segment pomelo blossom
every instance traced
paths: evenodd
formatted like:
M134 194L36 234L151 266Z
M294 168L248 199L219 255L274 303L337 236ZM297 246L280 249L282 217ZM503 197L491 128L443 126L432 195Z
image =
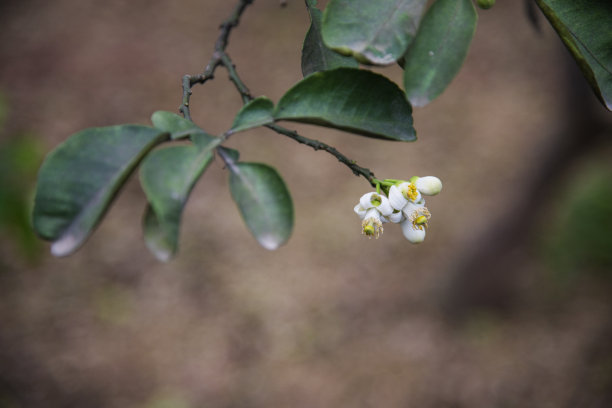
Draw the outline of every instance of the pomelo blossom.
M425 238L428 221L431 216L431 214L427 208L422 204L408 203L402 211L405 217L401 224L402 231L406 239L410 242L414 244L423 242Z
M392 185L389 190L389 200L392 207L397 210L401 211L408 202L412 202L414 203L422 201L422 197L415 184L410 182L403 182L396 185Z
M362 220L362 233L370 238L373 237L378 238L383 232L382 224L389 221L388 216L392 216L395 220L398 216L394 215L394 210L391 206L387 197L375 192L371 192L363 195L360 199L359 203L354 208L354 210Z
M371 192L363 195L354 209L362 221L362 235L378 238L383 232L382 224L387 222L400 223L404 235L409 242L417 244L424 241L426 234L426 230L431 214L425 206L424 195L434 195L439 194L442 188L442 184L439 178L432 176L418 177L414 176L408 181L388 179L382 181L376 180L378 187L382 186L382 190L388 193L388 197L376 192Z

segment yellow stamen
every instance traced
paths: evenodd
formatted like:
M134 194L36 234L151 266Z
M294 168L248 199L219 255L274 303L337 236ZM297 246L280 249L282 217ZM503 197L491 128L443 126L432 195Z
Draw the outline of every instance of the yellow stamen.
M381 234L382 236L383 230L382 224L379 219L373 218L365 218L362 223L362 234L368 236L368 238L375 237L377 240Z
M414 229L424 230L422 228L427 228L428 224L428 220L432 215L426 207L420 207L413 212L409 218L412 223Z
M418 198L418 191L415 184L413 183L409 183L406 189L402 191L403 194L405 198L414 201Z

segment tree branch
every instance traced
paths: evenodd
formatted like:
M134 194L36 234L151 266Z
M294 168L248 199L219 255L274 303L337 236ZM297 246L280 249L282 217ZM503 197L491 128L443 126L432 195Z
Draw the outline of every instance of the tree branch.
M321 150L326 151L338 159L338 161L349 167L356 176L363 176L373 187L377 186L374 182L375 178L374 173L370 170L357 165L355 161L348 158L333 147L322 142L299 135L296 131L290 130L274 124L268 125L266 127L280 134L287 136L300 143L311 147L316 151Z
M215 51L203 72L195 76L187 75L184 76L182 82L183 95L181 104L179 110L187 120L191 120L190 109L189 107L190 97L192 93L191 88L196 84L203 84L209 80L214 78L214 73L217 67L223 64L222 62L232 29L238 26L241 16L248 5L252 4L253 0L240 0L230 17L223 22L220 26L221 32L215 44Z
M248 103L253 97L245 83L240 78L233 62L226 52L230 34L232 29L238 26L242 14L248 5L252 4L253 0L240 0L231 16L220 25L221 32L215 44L215 50L208 64L202 73L194 76L184 75L182 82L183 96L179 110L187 120L191 120L189 104L193 85L198 84L203 84L214 77L214 73L217 67L222 65L227 69L230 80L234 85L241 96L243 103ZM357 176L363 176L373 187L375 178L374 173L368 169L357 165L355 161L350 159L341 153L335 148L322 142L299 135L296 131L290 130L280 126L273 124L265 126L280 134L291 138L299 143L309 146L315 150L322 150L328 152L345 165Z

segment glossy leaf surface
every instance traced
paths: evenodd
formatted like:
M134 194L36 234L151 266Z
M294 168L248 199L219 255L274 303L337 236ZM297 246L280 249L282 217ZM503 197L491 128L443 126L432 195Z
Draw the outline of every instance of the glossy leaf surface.
M265 97L259 97L252 100L243 106L236 116L232 125L231 132L234 133L275 122L272 116L274 105L272 101Z
M537 3L553 26L573 56L598 97L608 110L612 110L612 1L608 0L537 0Z
M322 13L316 6L317 0L306 0L307 7L311 20L311 24L304 41L302 49L301 65L303 75L306 76L312 73L342 67L350 67L357 68L359 64L354 58L341 55L324 45L321 33L322 19Z
M202 131L196 124L191 121L186 119L181 116L171 112L165 111L155 111L151 117L151 120L155 128L162 130L171 134L171 139L179 139L184 138L195 132L200 132Z
M288 190L284 182L275 169L264 164L256 163L234 163L230 161L228 167L230 174L230 190L233 199L236 203L247 226L260 245L269 250L275 250L289 239L292 231L294 215L292 201Z
M239 151L234 149L225 147L224 146L220 146L216 148L220 153L220 155L222 155L232 161L238 161L240 156L240 155Z
M282 97L275 110L274 117L278 120L286 120L314 124L343 130L375 138L402 141L412 141L416 139L412 116L412 109L403 92L399 87L384 76L369 71L349 68L338 68L333 70L318 72L310 75L299 82Z
M63 256L72 253L86 240L100 220L119 189L145 154L155 145L169 138L167 133L153 128L136 125L121 125L108 127L86 129L73 135L48 155L39 171L33 216L34 229L42 238L54 241L51 248L52 253L57 256Z
M213 148L212 144L217 145L222 142L220 139L208 134L193 122L184 118L181 116L171 112L163 111L156 111L151 118L153 125L158 129L162 130L171 134L171 138L175 140L182 139L188 137L200 148Z
M424 106L441 94L451 82L461 67L466 56L476 27L477 15L471 0L437 0L424 15L417 35L405 55L404 70L404 87L407 97L414 106Z
M367 64L387 65L393 63L403 55L415 35L425 2L425 0L331 0L324 11L322 25L322 35L324 43L330 48L345 55L351 55L360 62Z
M149 203L147 207L143 222L145 242L150 250L162 261L167 261L174 255L178 247L180 223L183 209L195 184L212 160L213 156L211 149L201 149L195 146L182 146L169 147L156 150L150 153L143 162L140 171L141 184L147 196Z

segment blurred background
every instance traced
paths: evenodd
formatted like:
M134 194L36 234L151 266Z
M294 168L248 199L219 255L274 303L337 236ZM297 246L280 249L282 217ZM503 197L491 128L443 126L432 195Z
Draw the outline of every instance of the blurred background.
M414 115L419 141L407 144L377 141L316 127L287 125L306 136L327 142L383 179L435 174L444 181L443 193L427 201L433 215L425 244L412 247L392 225L378 241L363 238L353 207L370 186L325 152L317 152L262 128L231 137L228 146L239 149L243 160L269 163L282 173L296 206L296 226L289 244L272 253L258 246L242 222L227 189L227 173L218 160L203 174L185 210L179 255L166 265L155 260L143 243L140 224L146 197L133 176L95 233L77 254L59 259L49 256L49 246L29 232L30 207L37 169L44 155L76 131L89 127L129 123L148 124L154 110L178 111L182 75L200 73L211 56L219 25L233 11L234 1L190 0L4 0L0 10L0 407L135 407L140 408L253 407L612 407L612 145L612 116L597 101L558 38L538 11L535 26L523 1L502 1L489 11L479 10L479 25L465 65L446 93ZM253 96L266 95L275 101L300 78L300 48L309 23L302 1L259 0L248 8L227 49ZM214 81L194 88L192 111L193 120L213 135L227 130L242 101L220 67ZM389 66L382 71L401 85L401 69Z

